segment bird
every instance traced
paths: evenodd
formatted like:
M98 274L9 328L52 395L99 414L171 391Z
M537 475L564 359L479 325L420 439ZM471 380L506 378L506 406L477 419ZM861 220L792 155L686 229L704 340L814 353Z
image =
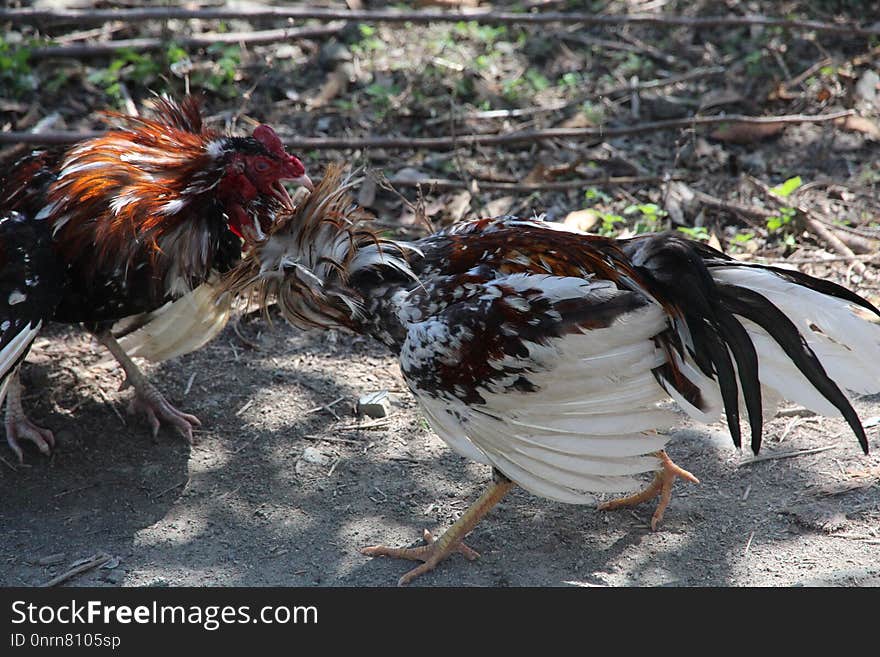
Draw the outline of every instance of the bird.
M423 545L405 548L369 546L362 553L423 562L399 578L401 586L430 570L455 551L472 560L478 555L462 539L516 485L540 497L571 504L593 504L597 493L632 493L598 506L601 510L629 506L660 497L651 522L655 531L664 516L676 478L698 483L697 477L673 462L663 448L683 413L708 424L724 415L734 444L740 447L747 417L752 451L760 451L764 418L785 398L826 416L843 416L866 454L869 446L865 430L851 403L852 394L880 392L880 376L872 364L880 361L880 312L869 301L842 286L792 270L740 261L678 232L649 233L623 239L588 234L536 218L505 216L464 221L412 242L387 239L370 228L370 215L351 202L348 192L353 184L335 164L303 205L279 215L264 240L247 254L220 286L229 294L252 293L263 306L273 301L287 320L298 327L337 328L375 338L397 355L402 375L433 430L459 455L492 466L493 483L439 539L426 530Z
M21 439L29 439L45 455L55 446L53 433L32 423L22 409L18 370L39 330L49 321L83 325L118 360L135 394L128 410L146 414L154 437L165 420L191 442L199 418L175 409L135 365L111 330L119 320L127 320L132 328L143 327L134 341L140 355L182 353L198 346L222 328L228 309L206 303L208 285L237 262L243 250L263 237L272 213L247 211L271 198L274 206L286 207L292 200L282 181L313 187L299 158L287 153L277 133L267 124L258 125L248 137L221 134L204 125L200 98L189 94L179 101L165 96L153 97L148 117L106 113L111 129L101 136L85 139L62 150L36 150L12 166L0 182L0 402L6 401L5 427L8 445L22 462Z

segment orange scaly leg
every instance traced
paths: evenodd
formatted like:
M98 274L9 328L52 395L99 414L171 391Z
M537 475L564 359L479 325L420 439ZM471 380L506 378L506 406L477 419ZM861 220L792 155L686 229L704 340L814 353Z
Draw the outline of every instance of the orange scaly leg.
M694 475L678 466L671 460L663 449L655 454L661 459L662 469L656 472L653 482L644 490L635 494L600 504L597 508L601 510L609 510L633 506L652 499L659 495L660 500L651 521L652 531L656 529L663 517L666 508L671 498L672 486L676 478L681 478L698 485L699 481Z
M399 586L406 585L417 577L435 568L441 561L454 552L461 552L469 561L479 557L478 553L463 544L462 540L478 523L516 484L496 471L496 478L491 487L482 494L448 530L435 540L430 532L425 529L424 538L426 545L413 548L391 548L383 546L362 547L361 552L368 556L382 556L421 561L421 565L404 574L398 581Z

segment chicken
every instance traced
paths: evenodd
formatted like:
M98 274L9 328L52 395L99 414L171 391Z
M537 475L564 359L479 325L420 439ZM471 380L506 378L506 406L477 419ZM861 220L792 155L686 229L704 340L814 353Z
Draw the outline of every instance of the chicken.
M453 552L476 556L461 540L515 484L538 496L572 504L592 504L596 494L635 491L643 485L639 475L654 473L654 480L643 492L603 506L608 509L661 497L651 524L655 529L664 515L675 478L698 479L673 463L664 450L668 430L680 420L675 406L699 421L714 422L724 413L734 444L741 445L741 404L749 420L752 450L760 450L764 415L783 397L825 415L843 415L866 453L869 442L848 394L880 391L880 377L873 363L880 362L880 312L866 300L839 285L789 270L741 262L676 233L646 234L625 241L570 231L561 225L507 216L461 223L415 242L391 242L372 232L349 201L339 171L334 169L296 212L278 218L266 241L256 246L227 278L225 287L236 293L256 285L260 301L276 300L283 315L298 327L339 327L378 339L398 355L402 374L434 431L459 454L493 467L494 483L437 541L426 531L424 546L411 548L368 547L364 554L423 561L399 580L402 585L429 570Z
M198 418L175 409L139 370L109 330L118 319L158 312L174 318L201 313L224 315L224 308L198 303L202 286L237 263L244 245L261 239L272 217L266 210L260 213L262 225L247 208L266 205L266 198L282 207L291 203L282 179L312 187L300 160L286 153L279 138L268 125L257 126L250 138L221 135L204 127L198 101L190 95L178 103L165 97L154 100L154 119L110 114L119 126L100 137L79 142L63 152L37 151L14 166L0 186L0 398L7 400L6 429L8 445L22 460L21 438L29 439L46 455L54 444L52 433L31 423L22 410L17 370L41 327L47 322L82 323L117 358L136 393L129 410L145 412L155 436L162 421L169 422L191 441ZM218 331L212 316L203 322L165 323L165 332L152 341L174 341L171 351L153 343L154 351L177 354L199 345L206 338L197 331Z

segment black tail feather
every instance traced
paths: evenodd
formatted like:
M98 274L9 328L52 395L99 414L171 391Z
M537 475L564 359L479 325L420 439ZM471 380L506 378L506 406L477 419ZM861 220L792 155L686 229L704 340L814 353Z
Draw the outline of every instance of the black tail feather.
M691 339L690 351L698 368L718 382L731 435L738 448L741 443L739 395L741 389L751 428L751 447L756 454L760 449L763 423L759 363L753 342L737 316L745 318L760 326L777 342L799 370L816 389L839 410L854 432L863 450L868 453L867 438L859 418L846 396L824 370L822 364L792 321L778 308L759 293L744 287L716 281L711 274L711 268L723 267L757 268L772 272L790 282L862 307L880 316L880 310L857 294L837 284L785 269L737 261L712 248L671 233L641 236L620 242L622 248L645 279L647 290L667 307L676 322L685 320Z
M815 388L839 410L854 432L864 452L868 454L868 446L866 434L859 418L846 396L828 375L816 355L806 342L794 324L787 316L768 300L758 293L742 287L719 283L718 287L725 299L724 303L734 312L758 324L777 342L796 366Z
M673 234L663 234L635 238L622 243L623 250L632 260L638 271L644 275L650 292L663 303L669 303L686 324L691 337L696 364L706 375L715 378L719 386L730 433L736 446L741 446L741 427L739 415L739 391L742 390L750 423L753 449L759 449L763 427L761 388L758 373L757 354L745 330L720 301L716 285L701 255L692 242Z

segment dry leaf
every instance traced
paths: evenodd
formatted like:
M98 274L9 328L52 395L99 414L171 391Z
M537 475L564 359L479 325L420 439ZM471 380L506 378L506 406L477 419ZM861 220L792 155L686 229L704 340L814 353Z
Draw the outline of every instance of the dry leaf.
M485 216L492 217L501 216L507 214L515 201L514 196L503 196L487 203L484 209Z
M837 120L836 119L835 124L842 129L845 130L863 133L870 138L880 140L880 127L874 121L862 116L851 115Z
M600 221L600 217L598 212L592 209L583 209L571 212L563 219L563 224L571 228L584 232L589 232L592 227Z
M329 74L324 84L316 96L308 102L309 108L318 108L324 106L341 93L347 89L352 73L352 65L348 62L342 62Z
M585 128L594 127L595 123L588 118L583 112L577 112L570 117L564 120L559 126L563 128Z
M583 159L579 157L572 162L550 166L546 166L540 163L536 164L526 177L521 181L525 183L537 183L555 180L562 176L575 172Z
M451 199L446 204L446 209L452 221L457 222L462 219L470 208L470 203L472 197L470 191L464 190L453 195Z
M548 180L547 173L547 169L542 163L537 163L522 181L525 183L539 183Z
M738 103L742 101L743 97L736 91L729 89L721 89L707 92L700 99L699 107L700 111L714 107Z
M723 125L709 135L716 140L740 144L746 144L765 139L777 135L784 129L786 124L782 122L758 123L738 122Z

